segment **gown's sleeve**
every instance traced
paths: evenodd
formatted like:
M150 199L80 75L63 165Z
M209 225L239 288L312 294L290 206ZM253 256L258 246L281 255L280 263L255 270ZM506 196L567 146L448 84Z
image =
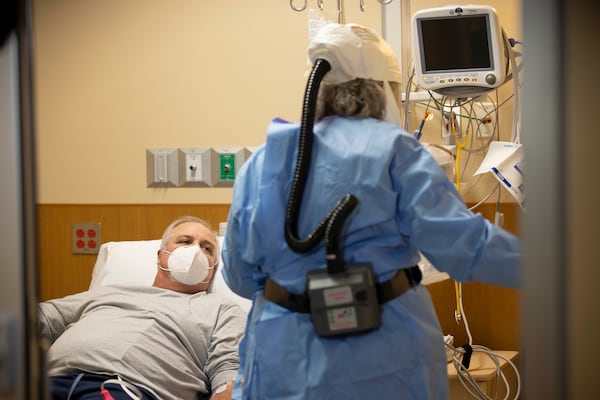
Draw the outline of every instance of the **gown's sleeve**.
M234 188L232 202L227 223L227 229L223 245L222 256L224 265L223 270L224 279L227 284L234 292L243 297L252 298L253 294L264 287L266 276L260 269L262 256L253 251L260 248L261 238L261 232L253 227L252 220L260 205L260 200L258 190L265 148L261 147L255 151L250 159L243 165L238 174Z
M520 238L496 226L479 214L475 214L468 209L454 185L447 177L442 169L429 153L416 142L412 144L412 138L400 138L411 143L411 152L395 152L404 156L396 156L390 165L390 173L395 189L399 195L397 216L399 229L408 236L410 244L420 250L437 269L447 273L456 281L479 281L512 288L519 288L520 262L522 253Z

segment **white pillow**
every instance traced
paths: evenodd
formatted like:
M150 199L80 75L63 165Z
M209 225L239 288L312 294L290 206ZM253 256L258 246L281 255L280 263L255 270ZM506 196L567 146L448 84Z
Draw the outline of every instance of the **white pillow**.
M124 241L103 243L100 248L93 271L90 285L90 289L99 286L122 284L149 286L153 283L157 267L157 253L160 247L160 240L147 240L145 241Z
M144 240L140 241L129 241L107 242L101 245L93 270L90 289L100 286L121 284L149 286L153 283L157 268L157 253L160 247L160 240ZM250 309L251 301L236 294L229 288L225 282L220 269L222 262L220 258L216 273L211 286L208 291L228 298L236 302L246 313ZM218 236L219 246L222 246L223 238Z

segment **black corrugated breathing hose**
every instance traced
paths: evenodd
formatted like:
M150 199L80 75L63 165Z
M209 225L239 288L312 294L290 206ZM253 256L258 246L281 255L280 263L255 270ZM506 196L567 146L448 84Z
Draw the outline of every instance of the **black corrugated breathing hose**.
M357 204L356 198L351 195L347 195L337 203L329 213L305 239L297 238L298 221L306 182L309 173L312 151L313 131L316 109L318 92L322 79L331 68L329 62L323 59L316 59L306 87L302 112L296 168L295 171L287 207L285 226L285 236L288 246L297 253L306 253L315 248L326 235L326 231L332 231L327 234L327 246L333 249L332 252L338 255L337 259L343 261L339 249L337 235L341 229L343 221Z

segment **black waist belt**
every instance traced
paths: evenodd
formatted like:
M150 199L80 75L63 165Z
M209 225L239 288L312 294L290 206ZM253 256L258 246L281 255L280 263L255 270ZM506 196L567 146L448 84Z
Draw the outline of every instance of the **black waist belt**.
M409 289L419 284L422 278L422 274L419 266L414 266L410 268L399 270L392 278L384 282L376 284L377 295L379 304L383 304L401 295ZM270 301L295 312L304 313L310 313L310 306L307 294L295 294L291 293L270 278L266 280L264 292L265 297Z

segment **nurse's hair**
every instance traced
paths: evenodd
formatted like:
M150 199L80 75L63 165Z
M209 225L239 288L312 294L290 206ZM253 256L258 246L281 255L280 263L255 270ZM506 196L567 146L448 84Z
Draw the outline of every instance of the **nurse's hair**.
M165 251L168 241L172 234L173 229L178 226L184 223L191 222L198 223L206 227L212 233L215 243L215 256L218 261L219 252L218 241L215 233L208 222L204 220L194 216L183 216L173 221L165 230L162 236L160 248Z
M386 96L381 82L375 80L358 78L350 81L337 84L323 84L319 90L317 104L316 121L328 116L341 116L359 118L373 118L383 120L385 116Z

